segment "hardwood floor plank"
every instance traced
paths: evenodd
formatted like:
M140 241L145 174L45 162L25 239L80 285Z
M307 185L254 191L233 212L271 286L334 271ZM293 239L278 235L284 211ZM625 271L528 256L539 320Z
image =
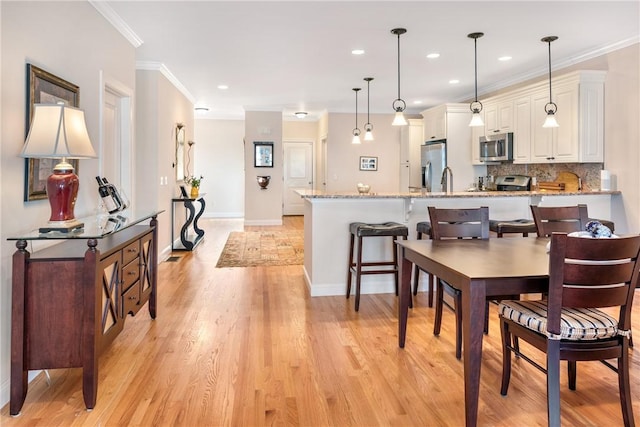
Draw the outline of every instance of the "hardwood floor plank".
M454 321L452 312L445 309L440 337L432 334L434 310L427 307L427 297L420 292L410 313L406 349L397 348L397 298L391 294L362 296L360 311L355 313L352 300L343 296L310 298L301 266L214 268L229 231L243 231L242 220L202 220L206 233L205 239L193 253L176 253L180 260L159 265L158 318L151 320L146 309L127 319L124 330L100 358L97 406L87 413L82 397L82 377L80 369L51 370L52 383L50 387L42 374L32 382L20 417L9 417L7 404L0 413L1 426L365 426L458 426L464 424L463 363L455 359ZM484 337L478 424L496 426L547 425L545 376L522 360L514 360L509 395L500 397L501 352L496 306L490 305L490 334ZM622 425L616 375L599 363L578 363L578 390L568 391L565 365L561 377L562 421L565 425ZM640 357L636 348L631 353L631 389L636 420L640 419ZM303 228L303 217L285 217L283 228ZM640 332L640 297L636 296L633 329ZM543 362L543 356L531 351L533 359ZM248 231L275 227L245 227Z

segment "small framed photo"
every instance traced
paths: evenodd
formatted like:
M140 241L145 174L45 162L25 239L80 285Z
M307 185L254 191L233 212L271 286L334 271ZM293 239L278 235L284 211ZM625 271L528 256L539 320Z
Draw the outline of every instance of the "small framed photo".
M273 152L274 142L260 142L256 141L254 144L254 167L273 167Z
M359 169L362 171L377 171L377 167L378 157L374 157L362 156L360 158L360 165Z
M181 197L184 198L189 198L189 194L188 194L184 185L180 185L179 188L180 186Z

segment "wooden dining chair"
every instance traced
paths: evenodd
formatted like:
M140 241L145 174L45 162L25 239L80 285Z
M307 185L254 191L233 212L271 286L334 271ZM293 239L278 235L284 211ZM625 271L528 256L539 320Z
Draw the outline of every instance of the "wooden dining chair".
M576 231L583 231L589 219L587 205L581 204L575 206L553 207L542 207L534 205L530 205L533 218L536 226L538 237L548 237L554 232L561 232L568 233Z
M632 304L639 271L640 236L598 239L594 238L570 237L563 233L553 233L551 237L548 299L539 301L502 301L499 306L503 354L503 368L501 394L507 395L511 371L511 353L519 354L522 358L547 374L548 426L560 426L560 360L568 360L568 383L571 390L576 390L576 361L600 361L618 373L618 383L624 426L634 426L629 375L629 343ZM547 355L545 368L509 345L514 336L522 339ZM612 316L599 309L605 307L620 307L617 316ZM606 360L617 358L617 366Z
M475 239L489 239L489 208L485 207L466 209L448 209L429 206L428 210L431 224L431 236L433 240L470 238ZM434 327L434 335L440 335L444 297L444 292L452 296L453 300L456 323L456 358L461 359L462 339L461 296L460 291L452 287L445 281L438 279L438 284L436 292L436 307ZM487 326L485 322L485 332Z

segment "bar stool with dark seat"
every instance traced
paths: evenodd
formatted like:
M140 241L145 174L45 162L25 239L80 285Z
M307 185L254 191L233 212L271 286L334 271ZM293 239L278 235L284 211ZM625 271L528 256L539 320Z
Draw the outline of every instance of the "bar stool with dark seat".
M505 233L509 234L512 233L522 234L524 237L528 237L529 233L537 233L536 223L532 220L524 219L516 219L514 220L490 220L490 231L497 233L497 238L502 238Z
M356 274L355 310L359 311L359 305L361 285L361 276L368 274L394 274L395 278L395 292L398 296L399 268L397 251L395 245L393 245L393 261L384 261L362 262L362 246L364 237L390 237L394 239L401 236L405 241L408 236L408 228L403 224L392 222L388 222L375 224L358 222L350 223L350 242L348 271L346 297L349 298L351 291L352 274ZM357 250L357 256L354 262L355 237L358 237Z
M413 295L417 295L419 283L419 274L421 270L427 274L428 290L428 306L433 308L433 300L435 281L435 277L430 273L420 269L417 265L414 265L413 284ZM417 238L420 241L425 235L431 240L431 225L429 221L423 221L416 224Z

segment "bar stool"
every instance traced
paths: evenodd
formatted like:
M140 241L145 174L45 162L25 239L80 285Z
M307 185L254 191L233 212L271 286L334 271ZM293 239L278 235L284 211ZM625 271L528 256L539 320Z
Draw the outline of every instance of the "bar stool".
M534 221L526 219L517 219L515 220L490 220L490 231L496 232L498 238L502 238L504 233L521 233L524 237L528 237L528 233L536 233L537 229Z
M398 296L399 268L397 251L394 244L393 251L393 261L384 261L362 262L362 251L363 237L391 237L393 238L402 236L405 241L408 236L408 229L405 225L393 222L388 222L376 224L358 222L350 223L350 242L348 272L346 294L347 300L350 296L351 290L352 274L356 274L355 310L359 311L359 305L361 285L361 276L367 274L394 274L395 278L395 292ZM357 248L357 258L354 262L354 248L356 235L358 239Z
M416 223L417 239L421 240L423 236L427 236L431 240L431 224L428 220ZM428 287L428 306L433 308L433 300L435 280L435 276L425 271L427 275ZM417 295L419 283L419 276L421 269L416 265L414 265L414 272L413 276L414 280L413 287L413 295Z

